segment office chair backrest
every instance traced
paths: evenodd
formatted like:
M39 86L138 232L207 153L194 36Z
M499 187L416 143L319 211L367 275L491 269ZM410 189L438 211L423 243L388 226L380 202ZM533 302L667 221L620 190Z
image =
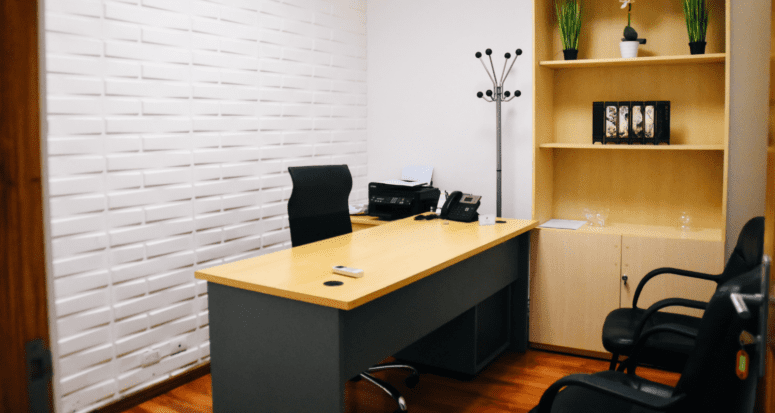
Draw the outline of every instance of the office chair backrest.
M352 177L346 164L325 166L288 167L293 183L292 193L288 202L288 210L292 245L294 247L353 232L349 215L348 199L352 188Z
M750 304L751 319L744 320L739 317L730 298L730 293L755 294L762 293L763 264L721 286L712 297L702 319L698 333L694 350L688 359L675 390L675 394L686 394L686 399L673 411L722 412L752 412L760 372L758 366L762 354L757 346L745 346L750 361L748 379L742 380L736 375L737 353L742 347L739 340L740 334L744 330L755 336L760 334L760 308Z
M764 217L754 217L747 222L742 229L738 238L736 246L731 255L718 282L719 285L723 284L736 276L746 272L760 264L763 256L764 242Z

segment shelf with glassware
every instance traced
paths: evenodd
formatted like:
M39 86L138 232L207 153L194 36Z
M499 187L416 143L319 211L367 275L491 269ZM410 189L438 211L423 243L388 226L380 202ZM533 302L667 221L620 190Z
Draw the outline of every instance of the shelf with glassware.
M672 239L679 239L719 242L722 240L722 232L720 228L699 228L688 226L688 229L683 229L677 225L664 226L654 225L645 225L609 222L602 226L596 226L588 223L574 232L593 234L608 234L651 238ZM539 231L567 231L569 230L546 228L538 228Z

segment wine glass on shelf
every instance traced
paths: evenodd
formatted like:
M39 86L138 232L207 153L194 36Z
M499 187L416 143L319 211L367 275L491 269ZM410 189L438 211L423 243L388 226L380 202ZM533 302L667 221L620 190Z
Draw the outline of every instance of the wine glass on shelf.
M596 225L600 227L604 227L607 219L610 212L610 208L600 208L602 209L598 209L595 215L595 219Z
M583 214L587 222L588 226L593 227L591 226L595 226L595 219L596 213L595 211L590 209L591 208L584 208L583 210Z
M692 218L688 211L682 211L680 216L679 219L679 229L683 232L689 232L691 229Z

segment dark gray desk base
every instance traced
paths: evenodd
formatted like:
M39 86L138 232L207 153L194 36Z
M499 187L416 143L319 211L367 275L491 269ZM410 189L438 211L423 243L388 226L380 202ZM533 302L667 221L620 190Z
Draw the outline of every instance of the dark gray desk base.
M511 315L505 324L487 321L490 317L482 317L483 324L506 327L512 348L523 351L527 344L527 273L529 233L517 237L355 309L346 311L215 284L208 283L211 365L214 412L344 412L344 383L371 366L409 346L435 330L454 320L495 294L502 294L487 302L503 300L504 290L513 307ZM457 361L436 357L429 364L456 369ZM506 347L501 346L493 354L473 356L480 368ZM459 339L461 347L476 343L475 339L464 333ZM484 304L485 315L492 305Z

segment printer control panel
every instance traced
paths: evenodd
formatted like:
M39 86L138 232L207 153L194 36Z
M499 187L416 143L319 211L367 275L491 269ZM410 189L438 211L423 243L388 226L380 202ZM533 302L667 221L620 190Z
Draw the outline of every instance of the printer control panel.
M374 195L370 197L370 202L375 204L392 205L407 206L411 204L413 200L410 198L402 197L384 196Z

